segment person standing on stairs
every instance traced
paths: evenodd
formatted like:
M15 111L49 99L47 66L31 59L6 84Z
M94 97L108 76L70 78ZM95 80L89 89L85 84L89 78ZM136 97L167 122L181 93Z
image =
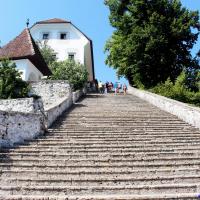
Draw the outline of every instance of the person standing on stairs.
M125 96L127 93L127 87L125 83L123 85L123 90Z
M118 82L116 81L114 85L115 96L116 94L117 96L118 88Z
M102 95L103 93L103 84L100 80L98 84L99 91Z

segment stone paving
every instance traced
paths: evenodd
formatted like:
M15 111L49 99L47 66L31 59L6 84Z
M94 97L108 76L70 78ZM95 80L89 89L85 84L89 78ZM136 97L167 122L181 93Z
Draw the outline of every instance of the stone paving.
M0 199L4 200L9 199L62 200L66 199L77 200L145 200L152 199L156 200L169 199L196 199L200 190L200 131L168 113L163 111L136 97L131 95L101 95L89 94L69 111L64 114L54 125L46 135L35 140L28 141L23 145L16 144L16 147L11 149L3 149L0 154L0 170L1 174L0 183Z

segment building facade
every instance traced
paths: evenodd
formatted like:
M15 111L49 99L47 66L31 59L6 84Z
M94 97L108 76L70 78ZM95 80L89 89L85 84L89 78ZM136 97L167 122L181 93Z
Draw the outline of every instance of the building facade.
M75 61L80 63L86 66L89 74L88 77L88 81L91 81L95 79L94 70L93 48L92 41L81 31L73 24L69 21L64 20L55 18L56 19L51 19L43 21L37 22L33 25L30 29L31 34L35 41L39 41L42 42L46 41L49 46L55 51L55 55L59 62L68 59L74 59Z

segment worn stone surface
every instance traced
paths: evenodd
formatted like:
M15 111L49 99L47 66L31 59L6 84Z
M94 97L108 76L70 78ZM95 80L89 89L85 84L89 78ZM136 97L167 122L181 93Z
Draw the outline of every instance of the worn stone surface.
M10 99L6 100L2 99L0 101L0 110L3 111L24 112L22 113L36 113L40 111L40 110L44 110L43 108L43 104L41 100L42 99L26 98L22 98L20 99Z
M11 146L15 143L23 143L25 139L30 139L34 138L39 135L39 134L44 132L44 118L39 114L32 113L28 113L12 112L0 111L0 147L3 146Z
M50 128L51 125L57 118L59 116L65 111L72 106L72 92L69 84L65 81L58 81L44 80L36 83L32 83L32 93L41 96L43 102L45 113L44 113L46 117L46 126Z
M181 120L177 117L161 110L145 101L133 95L104 95L91 95L75 104L73 108L65 113L53 126L46 135L35 140L27 141L27 144L8 150L4 149L0 155L1 159L0 168L1 173L0 186L0 190L1 198L8 197L12 199L20 198L25 199L83 199L87 200L98 199L106 200L117 199L125 200L130 199L152 199L156 200L169 199L197 199L200 185L200 171L199 167L200 143L200 131Z
M70 97L63 100L63 101L58 104L53 106L45 111L46 119L46 125L48 129L52 124L58 117L62 115L62 113L71 107L73 103L72 100L71 96L68 96Z
M32 92L31 93L41 96L44 105L44 109L47 110L53 106L55 105L55 106L61 103L64 99L71 98L71 89L69 84L65 81L58 81L44 80L42 81L41 81L34 83L31 84L32 88Z
M194 107L195 106L190 106L184 103L174 100L161 96L156 94L141 90L139 90L130 86L129 85L128 92L129 93L139 97L140 98L147 101L152 104L158 107L163 110L168 112L179 117L179 118L192 125L198 128L200 128L200 108Z
M76 103L80 98L81 97L82 97L84 93L83 94L83 90L80 90L76 91L72 93L73 97L72 96L73 100L73 103Z

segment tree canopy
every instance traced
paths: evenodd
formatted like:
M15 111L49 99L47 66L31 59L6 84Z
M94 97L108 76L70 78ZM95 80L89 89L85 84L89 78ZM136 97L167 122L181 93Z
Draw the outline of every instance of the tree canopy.
M169 77L173 82L184 69L187 71L187 69L198 68L198 62L191 54L191 50L196 42L197 41L200 29L199 20L199 15L197 11L190 11L182 6L180 0L106 0L105 4L109 7L110 13L109 19L111 24L115 29L111 37L107 42L105 48L107 55L106 63L116 69L119 75L125 76L133 86L149 88L163 82L165 82Z

